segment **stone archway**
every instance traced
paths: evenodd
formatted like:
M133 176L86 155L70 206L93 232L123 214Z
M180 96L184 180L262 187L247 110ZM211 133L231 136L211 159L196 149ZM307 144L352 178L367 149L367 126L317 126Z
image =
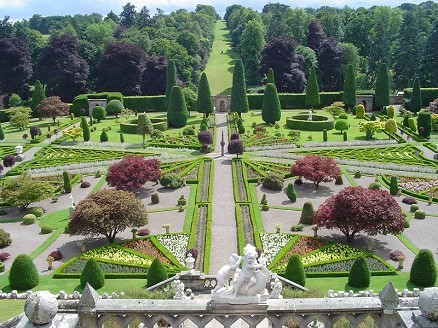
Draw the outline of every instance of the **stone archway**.
M87 99L89 107L88 109L89 111L89 117L93 116L92 115L92 111L95 106L103 106L106 110L107 100L108 99Z
M230 108L230 106L231 96L227 95L218 95L212 97L212 101L215 108L215 112L219 113L222 112L229 112Z
M366 112L372 112L373 106L374 96L372 95L357 95L356 98L356 104L363 103Z

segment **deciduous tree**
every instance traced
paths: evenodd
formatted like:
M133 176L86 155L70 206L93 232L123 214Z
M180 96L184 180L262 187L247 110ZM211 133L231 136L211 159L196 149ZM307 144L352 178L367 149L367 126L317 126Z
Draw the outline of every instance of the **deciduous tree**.
M72 235L91 235L89 236L104 235L110 243L114 242L116 235L129 227L140 227L146 225L148 221L146 209L143 203L131 192L122 190L105 189L101 189L89 195L77 205L73 212L68 226Z
M164 56L153 56L147 58L145 63L145 67L142 74L141 85L141 93L145 95L161 95L165 94L166 88L166 79L167 61Z
M28 125L30 121L31 111L32 110L28 107L21 106L19 107L14 107L7 110L6 109L6 113L8 113L9 117L9 124L15 127L17 127L21 130L24 130Z
M260 77L258 73L258 70L260 66L261 52L265 44L265 35L263 26L256 20L252 20L247 23L242 35L240 43L241 54L243 63L245 68L245 74L246 80L249 85L257 85L260 81Z
M56 96L52 96L47 98L43 99L37 107L37 111L40 118L52 118L54 123L56 121L56 117L66 115L68 115L70 106L62 101L60 97Z
M239 139L234 139L229 142L227 149L229 154L236 154L237 156L238 159L239 157L239 155L243 154L244 149L243 144L243 142Z
M165 95L166 95L165 100L165 104L167 111L169 107L170 98L172 90L173 87L177 85L176 78L176 68L174 60L170 59L167 64L166 75L166 82Z
M409 110L414 113L418 113L421 109L422 105L421 91L419 78L417 76L414 80L411 97L409 103Z
M365 135L366 140L367 140L371 139L376 132L379 132L385 129L385 125L384 122L374 121L364 121L359 123L358 130L361 132L365 132L366 136Z
M132 156L130 155L125 157L119 162L113 165L109 168L106 180L109 186L113 186L118 190L130 190L137 189L143 186L146 182L158 180L161 176L160 169L160 162L155 159L151 159L147 160L140 156Z
M348 242L351 242L357 233L362 232L372 236L379 234L397 234L403 231L404 227L405 217L400 207L397 202L387 191L381 190L377 190L361 187L347 187L336 194L328 198L317 210L314 217L314 221L317 226L329 229L339 229L346 237Z
M336 179L340 174L340 169L336 162L333 158L324 157L317 155L309 155L295 161L291 168L291 176L299 176L311 181L315 184L315 185L318 190L320 182L330 182Z

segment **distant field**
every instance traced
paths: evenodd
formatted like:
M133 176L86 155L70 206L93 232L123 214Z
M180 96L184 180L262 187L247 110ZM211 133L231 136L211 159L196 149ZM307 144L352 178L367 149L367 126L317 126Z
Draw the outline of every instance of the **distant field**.
M231 94L232 75L234 64L234 60L239 57L237 51L231 48L231 42L228 34L229 32L226 28L225 21L217 21L215 28L215 39L210 57L206 66L205 72L207 75L212 95L223 94Z

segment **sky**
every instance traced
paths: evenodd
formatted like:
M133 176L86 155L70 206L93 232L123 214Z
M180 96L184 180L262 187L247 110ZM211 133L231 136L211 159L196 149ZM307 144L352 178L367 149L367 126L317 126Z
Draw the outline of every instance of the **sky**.
M418 4L426 0L387 0L383 1L375 0L306 0L296 1L286 0L282 1L278 0L254 0L250 1L236 0L156 0L152 1L138 0L0 0L0 20L5 16L10 16L10 20L13 21L24 19L28 19L34 14L38 14L42 16L83 14L99 13L104 16L112 10L114 13L118 14L122 11L122 7L128 2L135 5L138 11L145 5L153 15L158 7L166 13L183 8L191 11L195 9L197 3L200 3L214 6L219 14L223 15L227 6L234 4L240 4L247 7L251 7L256 10L261 11L264 5L270 2L278 2L289 5L293 8L298 7L305 8L309 7L314 8L318 8L323 5L337 7L341 8L347 6L353 8L364 7L368 8L374 5L385 5L394 7L406 2Z

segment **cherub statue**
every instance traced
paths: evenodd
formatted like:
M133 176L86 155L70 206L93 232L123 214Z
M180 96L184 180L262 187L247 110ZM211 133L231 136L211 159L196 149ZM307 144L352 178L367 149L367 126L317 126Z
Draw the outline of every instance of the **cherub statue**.
M282 288L282 284L277 276L276 278L275 276L275 280L271 282L271 287L272 291L270 297L272 299L282 299L283 297L281 294Z
M173 299L184 299L185 297L184 290L185 286L184 283L179 280L175 280L174 290L175 292L175 297L174 295Z
M221 267L217 273L217 284L213 291L214 293L218 290L223 287L228 287L229 285L229 281L234 275L236 271L236 270L239 266L242 259L242 257L238 256L238 255L234 253L230 256L229 260L229 264L227 264Z

